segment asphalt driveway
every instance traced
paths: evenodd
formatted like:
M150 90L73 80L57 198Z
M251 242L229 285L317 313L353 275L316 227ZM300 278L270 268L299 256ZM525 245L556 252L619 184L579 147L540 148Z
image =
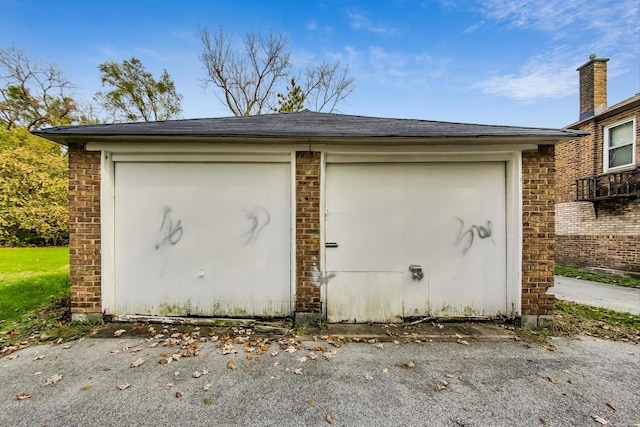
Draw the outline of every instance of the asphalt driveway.
M203 335L198 331L182 334L162 327L143 336L130 337L130 331L113 338L89 338L67 344L29 347L0 359L0 425L12 426L255 425L348 425L485 426L598 425L631 426L640 424L640 346L587 338L578 340L556 339L552 345L527 344L506 336L498 340L472 336L452 336L448 343L407 335L385 341L341 343L335 336L302 341L272 336L257 337L240 328L227 337Z

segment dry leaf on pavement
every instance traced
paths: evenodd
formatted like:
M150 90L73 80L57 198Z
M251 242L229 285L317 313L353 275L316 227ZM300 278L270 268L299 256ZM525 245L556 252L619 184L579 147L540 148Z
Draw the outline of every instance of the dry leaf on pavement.
M335 421L333 416L331 415L327 415L326 418L326 420L328 423L333 425Z
M125 331L127 330L121 329L118 330L114 332L114 336L118 337L127 332Z
M63 378L62 375L58 374L54 374L54 375L50 377L46 380L45 385L54 384L55 384Z
M91 385L87 385L83 387L79 390L84 391L88 391L92 389L94 387Z
M617 410L617 406L613 402L609 401L606 403L613 411Z
M609 421L608 421L601 417L597 415L593 415L591 416L593 420L603 425L609 425Z
M139 358L137 359L131 363L130 367L137 367L141 366L145 361L141 358Z
M227 363L227 368L233 370L237 369L237 365L232 361L230 359Z
M364 376L367 381L369 381L373 380L373 376L371 376L371 375L367 373L368 374L364 374L366 375Z
M24 392L16 395L16 400L23 400L31 398L33 396L29 393Z
M203 387L203 391L209 391L212 385L209 383L208 383Z
M558 380L552 377L548 377L548 380L553 384L558 384L559 382Z
M302 375L303 373L303 372L302 368L297 368L299 369L295 369L294 372L297 375Z
M120 390L124 390L130 387L130 384L128 383L123 383L125 384L121 384L116 387Z

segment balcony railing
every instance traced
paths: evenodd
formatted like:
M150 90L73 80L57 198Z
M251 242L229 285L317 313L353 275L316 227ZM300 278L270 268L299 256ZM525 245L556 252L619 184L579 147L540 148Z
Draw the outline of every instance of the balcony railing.
M577 200L582 201L597 201L608 200L618 198L635 198L640 197L640 168L627 171L617 172L579 179L576 181L577 193Z

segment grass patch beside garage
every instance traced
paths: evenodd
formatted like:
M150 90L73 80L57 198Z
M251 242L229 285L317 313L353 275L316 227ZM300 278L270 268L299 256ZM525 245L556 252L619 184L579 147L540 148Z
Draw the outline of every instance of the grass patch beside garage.
M0 355L10 352L13 347L17 348L35 341L62 340L81 336L96 325L71 323L69 305L69 250L65 247L60 248L0 248Z
M603 283L626 287L636 288L640 288L640 279L599 273L577 268L570 267L556 266L554 272L557 275L565 277L569 277Z
M640 344L640 316L572 302L560 300L556 300L556 309L553 318L553 325L545 328L531 329L518 329L518 333L523 340L534 342L547 342L549 337L560 336L572 338L583 335L600 338Z

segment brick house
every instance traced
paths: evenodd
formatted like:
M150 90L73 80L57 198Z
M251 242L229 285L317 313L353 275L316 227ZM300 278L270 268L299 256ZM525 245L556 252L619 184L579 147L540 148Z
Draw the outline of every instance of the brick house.
M607 106L607 60L592 55L587 63L578 68L580 83L580 113L578 122L571 124L566 128L585 131L588 135L560 143L556 148L557 185L556 226L557 241L556 262L561 265L592 268L620 274L640 273L640 167L640 147L637 142L640 135L640 93L610 107Z
M172 317L295 317L306 321L324 318L331 322L398 322L421 315L442 318L521 318L530 325L553 312L554 297L546 291L553 285L555 176L554 144L584 134L580 131L451 123L420 120L377 118L302 111L288 114L50 128L35 133L69 147L71 306L73 318L157 319Z

